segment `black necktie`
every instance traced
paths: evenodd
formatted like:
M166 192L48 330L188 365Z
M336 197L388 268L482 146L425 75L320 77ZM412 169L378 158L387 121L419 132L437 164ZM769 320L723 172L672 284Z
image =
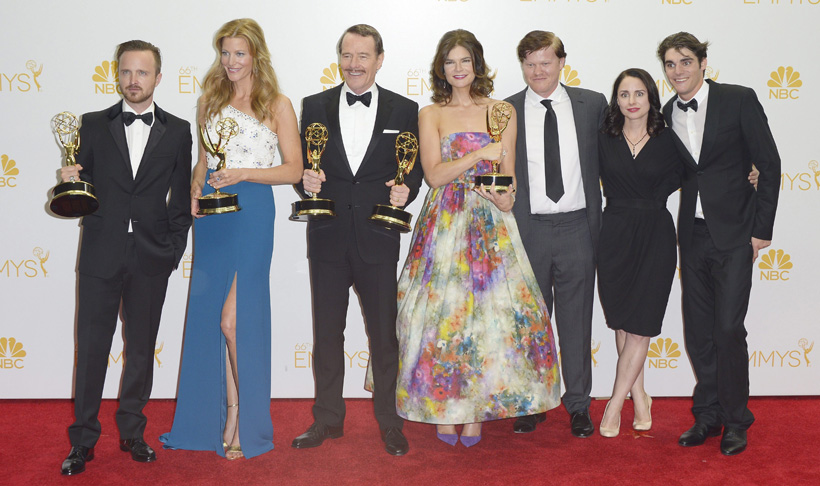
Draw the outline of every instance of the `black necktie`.
M540 102L545 106L547 110L544 123L544 155L546 187L546 194L552 201L557 203L564 194L563 180L561 169L560 151L557 119L555 111L551 105L552 100L545 99Z
M695 100L694 98L689 101L685 103L681 101L677 101L677 105L682 111L687 112L690 107L693 111L697 112L698 108L698 104L696 98Z
M132 112L123 112L122 115L123 121L126 126L130 126L136 119L142 120L145 124L150 126L153 121L153 113L149 112L141 115L138 115Z
M352 106L358 101L367 107L371 106L370 105L372 96L372 92L367 92L361 95L356 95L351 92L347 92L346 95L348 105Z

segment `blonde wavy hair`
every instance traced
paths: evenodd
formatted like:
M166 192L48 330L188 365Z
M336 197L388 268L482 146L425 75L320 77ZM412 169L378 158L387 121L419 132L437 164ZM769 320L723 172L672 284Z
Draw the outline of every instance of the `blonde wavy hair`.
M245 39L248 43L253 62L253 86L251 94L251 103L252 109L257 118L263 121L273 116L270 107L280 94L279 84L271 63L271 57L265 40L263 31L256 21L248 18L231 20L223 25L214 36L214 47L216 51L216 58L205 77L202 85L203 93L200 99L200 107L205 119L214 119L229 103L234 91L232 82L228 78L221 61L222 43L225 38L237 37Z

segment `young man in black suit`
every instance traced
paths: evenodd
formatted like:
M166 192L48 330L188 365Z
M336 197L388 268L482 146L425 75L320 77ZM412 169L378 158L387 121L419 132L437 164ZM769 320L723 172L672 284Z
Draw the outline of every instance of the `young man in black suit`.
M667 78L677 93L662 109L667 123L676 133L685 168L682 184L678 226L681 266L685 342L697 380L693 396L694 425L679 438L681 446L696 446L723 432L720 448L724 455L738 454L747 448L747 430L755 418L748 408L749 378L745 320L751 288L753 262L761 249L770 246L780 186L780 158L763 109L752 89L704 80L708 45L685 31L664 38L657 50ZM754 165L760 173L756 192L745 178Z
M598 133L607 103L603 95L587 89L564 86L558 81L567 56L561 39L552 32L532 31L521 40L516 50L528 88L506 99L516 108L518 120L515 169L517 182L517 196L513 211L526 250L540 288L556 325L562 357L561 368L566 390L562 400L570 416L571 433L577 437L589 437L594 430L589 411L592 378L591 367L591 336L596 257L602 214L602 199L599 180ZM546 413L517 418L514 424L515 433L527 433L535 430L537 423L545 420Z
M96 212L84 217L78 274L77 360L74 392L76 421L68 428L72 448L61 469L62 474L71 475L83 472L101 432L98 416L110 350L121 301L126 345L119 408L116 414L121 450L130 452L134 461L149 462L156 460L155 452L144 442L143 435L147 420L142 411L151 394L155 344L169 276L182 257L192 219L190 212L190 185L192 136L189 123L166 112L153 103L153 91L162 78L160 50L148 42L135 40L122 43L117 50L119 82L124 100L106 110L84 114L80 130L81 146L75 166L64 167L61 174L63 181L82 179L94 185L100 206Z
M396 384L398 369L398 343L396 334L397 296L396 268L400 246L399 234L368 222L374 205L388 203L398 207L408 205L417 195L422 177L421 164L417 163L402 186L393 185L397 170L394 141L400 132L411 132L418 137L418 104L375 84L375 77L383 62L384 52L381 35L373 27L359 23L347 29L337 47L345 84L304 99L301 118L303 150L306 154L305 130L312 123L322 123L327 127L329 137L318 174L306 167L302 181L304 190L335 201L336 219L308 222L308 242L313 300L314 335L314 369L316 385L316 401L313 407L314 423L291 444L295 448L318 447L325 439L342 437L345 408L343 397L344 357L344 334L350 287L354 286L361 300L369 341L374 383L374 408L386 451L393 455L404 455L410 447L402 433L403 421L396 413Z

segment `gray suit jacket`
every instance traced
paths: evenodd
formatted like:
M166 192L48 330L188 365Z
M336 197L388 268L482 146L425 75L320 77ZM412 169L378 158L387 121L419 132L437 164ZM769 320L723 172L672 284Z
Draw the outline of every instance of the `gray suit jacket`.
M576 131L583 184L585 195L588 220L595 256L597 252L601 224L602 204L599 175L598 134L607 104L605 97L601 94L590 90L564 86L571 100ZM528 163L526 144L526 129L524 119L524 110L526 89L505 99L513 105L517 112L518 131L517 135L515 173L517 181L517 196L513 211L521 235L525 242L529 227L531 210L530 205Z

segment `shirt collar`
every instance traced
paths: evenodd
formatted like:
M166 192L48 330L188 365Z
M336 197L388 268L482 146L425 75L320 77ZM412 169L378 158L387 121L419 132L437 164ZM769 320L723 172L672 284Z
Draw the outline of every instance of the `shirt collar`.
M559 103L568 99L568 95L564 86L559 83L555 90L551 94L551 95L545 98L541 96L536 93L528 86L525 97L531 103L540 105L542 100L546 99L550 99L555 103Z

